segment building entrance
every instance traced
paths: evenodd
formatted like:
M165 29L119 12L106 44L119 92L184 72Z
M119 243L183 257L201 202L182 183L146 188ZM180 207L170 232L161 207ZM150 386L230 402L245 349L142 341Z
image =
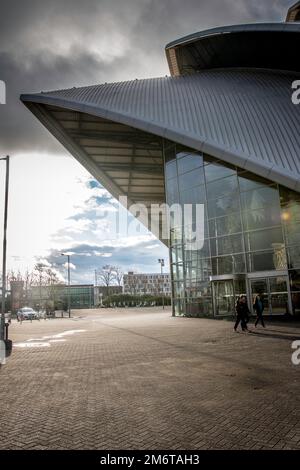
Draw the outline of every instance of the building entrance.
M230 279L223 279L213 280L212 283L213 301L214 315L218 316L233 315L235 312L235 305L236 301L240 295L247 295L246 284L245 279Z
M280 276L264 277L252 279L249 280L250 284L250 288L251 302L249 308L252 309L252 305L255 297L259 293L262 297L265 309L264 310L264 314L268 315L282 315L290 312L290 299L289 290L288 277L284 275L285 276Z

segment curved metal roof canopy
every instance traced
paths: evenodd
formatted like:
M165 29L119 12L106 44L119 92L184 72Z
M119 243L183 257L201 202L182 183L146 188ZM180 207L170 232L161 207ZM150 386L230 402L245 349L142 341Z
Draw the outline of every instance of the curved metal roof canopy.
M221 27L195 33L169 43L166 47L166 53L171 75L176 76L209 69L235 67L258 68L293 71L300 71L300 63L297 52L300 48L300 24L294 23L258 23L260 24L238 25Z
M270 179L287 187L300 191L300 107L291 102L291 82L298 76L283 72L214 70L188 76L173 78L169 77L108 84L22 96L22 101L63 145L115 196L126 193L132 202L161 202L165 199L164 192L162 153L162 138L166 138L201 151Z
M300 1L299 1L289 8L286 19L287 22L300 22Z

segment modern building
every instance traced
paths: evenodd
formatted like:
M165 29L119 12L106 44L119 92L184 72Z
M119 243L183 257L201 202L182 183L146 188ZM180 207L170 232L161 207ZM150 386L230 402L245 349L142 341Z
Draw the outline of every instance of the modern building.
M128 196L128 203L142 204L148 208L152 204L205 204L205 239L202 249L192 250L187 242L195 220L177 225L175 219L171 217L169 238L160 237L170 248L174 315L224 315L233 313L236 295L247 294L250 307L254 294L263 293L267 313L300 314L300 106L292 103L293 82L300 79L300 25L297 3L292 15L291 9L286 23L240 25L220 27L190 35L168 44L165 49L171 76L24 95L20 99L76 159L115 196Z
M163 294L167 297L171 297L171 283L170 274L165 273L161 274L153 273L140 273L128 272L128 274L124 274L123 281L124 285L123 289L125 294L140 295L150 295L157 296Z
M28 297L29 299L23 306L29 305L35 308L44 308L46 307L59 309L60 308L67 308L68 302L69 288L70 290L70 305L71 309L93 308L94 304L94 285L72 285L69 287L64 284L56 284L58 285L38 286L31 286Z

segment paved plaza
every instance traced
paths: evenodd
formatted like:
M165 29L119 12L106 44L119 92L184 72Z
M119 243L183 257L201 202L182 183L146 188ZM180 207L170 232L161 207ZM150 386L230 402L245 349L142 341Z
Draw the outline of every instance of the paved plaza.
M228 321L188 318L172 318L169 308L163 312L160 308L106 309L73 312L73 318L18 323L14 321L9 330L15 344L12 356L0 370L0 449L300 449L300 367L291 363L291 341L300 338L300 328L296 325L280 323L269 324L266 331L260 327L251 334L234 333L232 323Z

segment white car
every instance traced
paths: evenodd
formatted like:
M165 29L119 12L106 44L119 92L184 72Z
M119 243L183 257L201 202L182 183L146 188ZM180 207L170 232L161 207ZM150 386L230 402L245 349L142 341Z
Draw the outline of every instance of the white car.
M40 318L38 312L37 312L33 309L28 307L24 307L24 308L19 309L17 313L17 319L18 321L29 320L38 319Z

